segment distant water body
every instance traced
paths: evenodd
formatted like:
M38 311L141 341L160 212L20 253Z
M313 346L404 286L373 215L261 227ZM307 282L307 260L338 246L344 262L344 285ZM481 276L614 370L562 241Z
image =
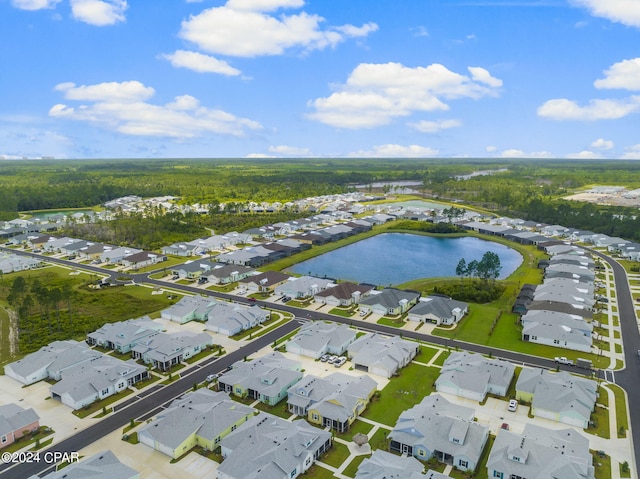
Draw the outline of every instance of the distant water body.
M487 251L495 252L499 257L502 268L499 278L504 279L514 272L523 261L522 256L516 251L501 244L472 237L450 238L440 238L412 234L394 233L384 233L338 249L295 265L288 270L294 273L374 284L384 286L400 284L414 279L437 277L454 277L457 264L463 257L467 263L473 260L480 260Z

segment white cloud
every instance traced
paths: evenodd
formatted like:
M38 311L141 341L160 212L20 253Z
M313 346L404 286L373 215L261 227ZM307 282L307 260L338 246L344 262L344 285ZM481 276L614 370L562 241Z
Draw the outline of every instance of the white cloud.
M231 76L239 75L242 72L231 66L225 61L206 55L197 52L181 50L178 50L171 54L164 54L160 57L169 60L174 67L180 67L189 69L201 73L216 73Z
M303 148L291 146L283 145L277 146L269 146L269 152L281 155L294 156L306 157L311 155L311 150L307 148Z
M114 24L125 21L124 11L128 8L127 0L70 0L72 14L74 18L85 23L97 26L105 26Z
M270 155L259 153L251 153L247 155L246 154L245 158L252 159L257 159L272 158L276 158L278 157L274 155Z
M601 138L593 142L592 142L590 146L597 149L602 150L609 150L613 149L614 145L614 142L610 140L605 140Z
M497 151L497 147L495 146L489 145L491 146L487 146L485 149L486 152L491 153Z
M573 5L586 8L593 16L605 18L611 21L634 27L640 27L640 3L636 0L570 0Z
M546 151L530 152L524 152L523 150L515 149L508 149L501 152L501 157L506 158L552 158L554 157L551 153Z
M12 5L17 8L24 10L36 11L37 10L54 8L61 0L12 0Z
M49 112L50 117L81 121L128 135L169 137L179 139L191 138L209 134L219 134L241 136L252 130L257 130L263 127L257 122L249 119L237 117L221 110L211 109L201 106L196 98L186 95L176 97L173 102L162 105L156 105L145 101L153 95L154 89L136 81L118 83L113 82L79 87L75 87L73 83L64 83L57 86L56 90L63 91L67 99L91 102L76 107L60 104L54 105Z
M627 159L640 160L640 144L637 144L632 146L628 147L625 148L626 152L621 156L621 159Z
M606 157L599 153L588 150L584 150L576 153L570 153L564 156L565 158L572 159L602 159Z
M640 90L640 58L633 58L635 59L625 60L613 64L609 69L605 70L605 78L594 81L594 86L599 89L613 89Z
M325 98L319 98L307 103L316 110L308 116L321 122L335 127L356 129L361 128L372 128L390 123L396 117L407 116L416 111L425 111L448 110L449 106L443 100L462 98L478 98L497 94L496 86L486 85L487 81L496 85L501 81L493 78L486 70L473 67L469 69L476 78L482 77L481 81L451 71L441 64L433 64L426 67L409 68L399 63L387 63L385 64L360 64L352 72L344 85L339 85L336 92Z
M424 120L419 122L413 123L408 123L408 127L409 126L423 133L436 133L443 130L462 126L462 122L460 120L453 119L449 120L445 120L429 121Z
M430 35L426 27L422 26L420 26L416 27L410 28L410 31L417 37L427 37Z
M485 69L481 67L467 67L472 76L472 79L480 83L483 83L491 87L498 88L502 86L503 84L502 80L492 77L490 73Z
M574 101L566 99L555 99L547 101L537 109L538 116L556 120L581 120L590 121L606 119L617 119L622 118L640 109L640 96L633 96L626 99L619 100L609 99L602 99L590 100L588 106L580 106Z
M438 155L439 151L435 149L418 145L411 145L407 146L395 144L387 144L383 145L374 146L372 150L362 150L350 153L346 156L356 158L395 158L402 157L406 158L431 157Z
M305 51L335 46L349 37L362 37L378 29L377 24L369 23L360 27L346 25L321 29L320 24L325 21L322 17L304 12L298 14L273 16L266 12L282 8L297 8L303 5L302 0L229 0L224 6L210 8L182 22L180 37L193 43L205 52L240 57L253 57L267 55L279 55L289 48L299 48Z

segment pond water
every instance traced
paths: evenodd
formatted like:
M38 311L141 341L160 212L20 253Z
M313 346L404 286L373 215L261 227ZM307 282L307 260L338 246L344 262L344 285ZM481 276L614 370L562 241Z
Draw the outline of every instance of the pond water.
M522 256L516 251L501 244L472 237L450 238L439 238L421 235L397 233L383 233L294 265L289 271L295 273L361 282L385 286L396 285L415 279L437 277L454 277L457 264L463 257L467 263L473 260L480 260L487 251L495 252L499 257L502 268L499 278L504 279L514 272L522 262Z
M51 216L58 215L70 215L76 213L88 213L94 211L91 209L62 209L60 210L49 210L33 212L27 213L33 218L45 219Z

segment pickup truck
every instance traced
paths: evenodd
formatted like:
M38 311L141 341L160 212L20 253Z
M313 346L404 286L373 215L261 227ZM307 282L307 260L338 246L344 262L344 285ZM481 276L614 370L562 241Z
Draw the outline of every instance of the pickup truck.
M556 363L561 364L568 365L572 365L574 364L572 360L570 360L565 357L555 357L554 360Z

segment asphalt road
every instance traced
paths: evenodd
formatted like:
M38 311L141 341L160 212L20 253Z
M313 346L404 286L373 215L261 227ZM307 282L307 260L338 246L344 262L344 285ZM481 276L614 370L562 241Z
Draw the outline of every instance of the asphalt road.
M299 327L298 321L291 321L240 349L215 360L215 366L194 368L183 378L137 401L105 418L100 422L64 440L47 450L72 452L79 450L129 422L131 418L151 417L159 411L159 406L163 405L192 387L193 383L203 381L208 374L219 371ZM559 368L577 374L591 375L591 371L571 366L558 365L552 360L510 351L430 335L414 331L407 331L373 323L366 323L317 311L311 311L277 303L276 309L289 312L297 317L313 320L329 320L346 324L353 324L364 330L415 339L447 347L480 353L522 364L550 369ZM616 262L599 255L612 265L616 282L616 287L627 366L625 370L615 373L615 382L628 391L631 419L630 429L640 431L640 411L634 411L633 404L640 404L640 388L636 385L640 376L640 365L636 350L640 349L640 336L636 322L635 312L624 269ZM172 284L149 278L150 273L141 274L127 274L133 281L195 294L201 294L242 303L274 308L273 302L255 301L229 294L205 290L186 285ZM45 470L47 464L25 464L5 471L7 465L0 465L0 478L22 479ZM90 265L81 265L67 260L45 257L47 261L78 269L85 269L101 275L110 274L113 282L119 277L126 275ZM36 257L42 257L36 254L0 247L13 253ZM635 462L639 465L640 455L639 447L634 445ZM600 377L604 377L602 371L597 371Z

